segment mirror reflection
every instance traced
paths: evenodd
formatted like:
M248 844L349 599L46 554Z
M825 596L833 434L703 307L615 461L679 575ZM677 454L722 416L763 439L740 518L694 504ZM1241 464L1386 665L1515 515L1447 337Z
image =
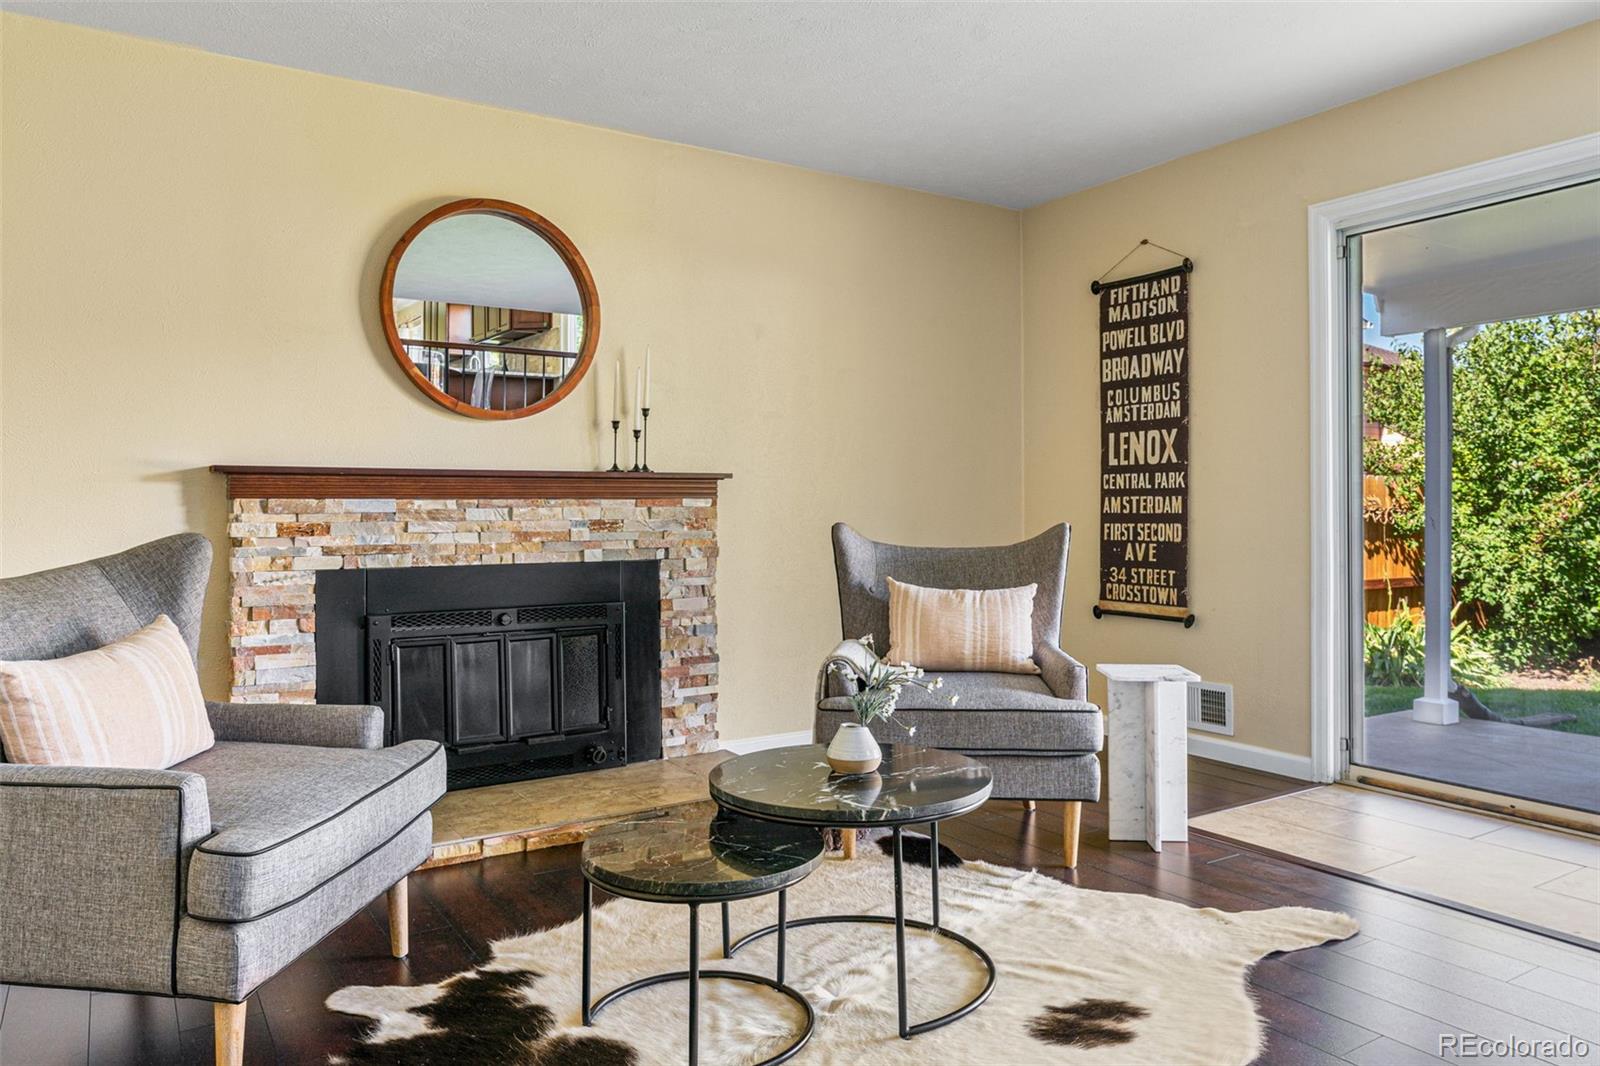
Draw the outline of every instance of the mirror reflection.
M517 221L494 214L472 213L442 217L419 231L394 270L392 313L404 357L428 383L463 406L482 411L513 412L536 405L553 395L577 368L584 345L584 308L579 286L563 258L541 234Z

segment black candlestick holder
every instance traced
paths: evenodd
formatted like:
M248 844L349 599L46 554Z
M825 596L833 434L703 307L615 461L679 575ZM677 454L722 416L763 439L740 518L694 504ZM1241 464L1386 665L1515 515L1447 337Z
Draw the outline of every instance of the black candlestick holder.
M648 421L650 414L650 408L647 406L641 409L642 416L643 438L643 444L642 448L643 460L641 467L641 472L652 472L648 464Z
M623 472L618 462L618 441L620 425L620 420L616 419L612 419L610 423L613 433L613 463L608 472Z
M631 469L631 472L640 472L642 469L640 461L641 450L641 437L642 433L641 429L636 428L631 431L634 443L634 464Z

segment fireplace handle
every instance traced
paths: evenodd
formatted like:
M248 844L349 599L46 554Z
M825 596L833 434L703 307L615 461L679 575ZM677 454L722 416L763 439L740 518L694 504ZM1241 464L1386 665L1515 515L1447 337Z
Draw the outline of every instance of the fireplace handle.
M456 754L469 754L496 749L502 747L505 741L496 741L489 743L467 747L463 746L452 747L451 751Z

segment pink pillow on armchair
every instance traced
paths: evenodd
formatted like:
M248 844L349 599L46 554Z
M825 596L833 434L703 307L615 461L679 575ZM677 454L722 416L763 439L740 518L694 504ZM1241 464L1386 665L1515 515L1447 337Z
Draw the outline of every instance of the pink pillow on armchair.
M175 624L164 613L149 625L102 648L52 660L0 661L0 746L7 761L20 764L165 769L212 747L215 741L189 650Z
M972 590L924 588L888 578L890 646L886 659L893 663L907 662L931 670L1003 672L1036 674L1040 672L1032 657L1033 645L1032 613L1037 584L1007 589Z

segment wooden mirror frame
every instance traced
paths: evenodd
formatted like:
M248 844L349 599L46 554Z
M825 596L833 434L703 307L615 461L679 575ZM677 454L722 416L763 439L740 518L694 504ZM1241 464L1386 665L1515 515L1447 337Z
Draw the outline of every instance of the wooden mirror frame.
M544 217L524 207L504 200L476 198L453 201L426 213L405 231L387 258L381 278L379 296L381 325L392 356L415 386L436 403L457 413L481 419L517 419L537 413L561 401L577 387L591 366L598 343L601 311L594 280L581 253L565 233ZM583 314L583 344L572 370L556 390L532 405L514 409L490 409L475 407L440 390L411 362L397 330L393 305L393 293L396 271L405 252L424 229L443 218L466 214L486 214L512 221L536 233L554 248L569 270L579 290Z

